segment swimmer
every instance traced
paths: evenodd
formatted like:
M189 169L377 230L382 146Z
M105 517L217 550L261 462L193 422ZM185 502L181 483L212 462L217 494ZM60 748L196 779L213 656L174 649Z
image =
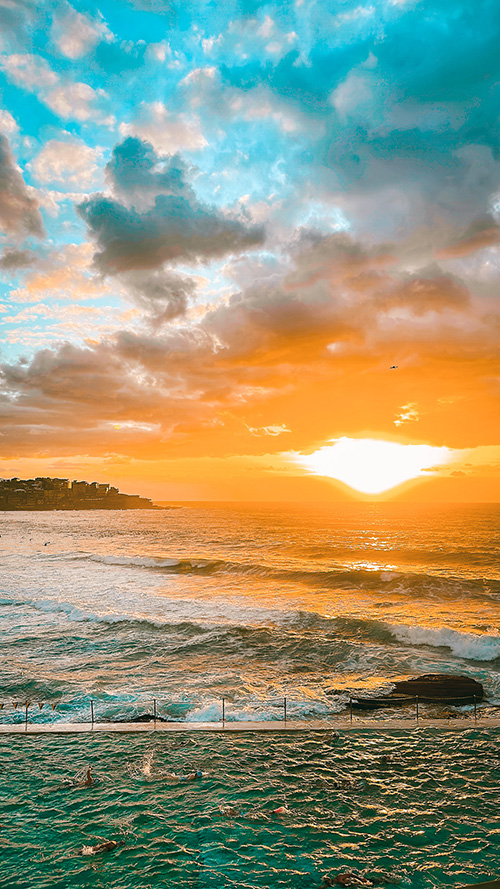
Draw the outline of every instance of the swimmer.
M374 884L369 880L361 875L353 872L344 872L337 875L334 879L335 884L345 887L349 887L353 886L358 887L370 887Z
M104 840L103 842L90 846L83 846L81 850L79 851L78 855L93 855L109 851L114 851L118 846L125 845L123 840L119 842L114 840Z
M269 816L260 809L252 809L243 814L246 819L253 821L270 821Z
M78 786L85 787L90 787L96 784L96 780L92 777L91 773L91 769L89 768L88 767L85 778Z
M277 809L272 810L273 814L281 815L286 814L288 814L290 810L288 809L286 805L282 805L276 808Z
M187 780L191 781L199 779L203 777L203 774L201 770L196 770L196 771L189 773L185 776L185 780Z
M234 806L228 805L219 806L219 812L226 817L238 817L241 813Z
M333 786L338 789L345 790L349 790L360 789L362 785L358 780L344 776L339 776L341 777L333 779Z
M393 762L394 759L392 755L388 754L385 754L381 756L380 761L380 765L383 766L387 765Z
M73 778L66 778L63 782L57 789L83 788L92 787L99 783L99 780L92 776L90 767L86 771L84 777L81 773Z

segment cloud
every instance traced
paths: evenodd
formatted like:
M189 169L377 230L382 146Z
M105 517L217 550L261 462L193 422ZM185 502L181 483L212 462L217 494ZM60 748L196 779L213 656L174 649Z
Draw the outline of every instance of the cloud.
M139 115L133 123L120 123L119 132L123 137L134 136L151 143L158 154L172 154L183 150L196 151L205 147L207 142L201 131L199 119L183 114L170 114L163 102L154 102L150 104L143 103Z
M22 286L11 290L10 301L14 303L32 303L53 300L73 300L86 301L110 296L110 285L100 276L92 275L92 250L89 244L74 244L70 243L56 249L38 261L36 267L27 277Z
M470 295L465 285L458 279L451 275L444 274L436 264L420 270L418 274L403 275L401 280L395 287L388 297L391 306L409 307L414 315L422 315L428 312L442 312L452 308L460 311L466 309L470 301Z
M4 109L0 109L0 131L5 134L9 136L14 136L18 134L19 128L17 123L12 115L8 111Z
M182 80L180 84L182 92L193 111L203 112L205 119L208 113L216 120L226 124L232 120L237 121L259 122L261 125L274 124L281 133L287 134L307 132L309 137L315 141L324 136L324 124L318 119L312 129L310 117L298 103L293 105L274 93L267 84L256 81L247 88L242 88L237 84L227 83L219 69L213 65L192 69Z
M42 221L37 201L32 197L27 188L22 175L14 160L7 137L0 135L0 226L5 233L16 237L30 235L41 238L44 233Z
M1 65L9 79L19 86L37 95L40 100L56 114L65 119L74 119L85 122L91 118L100 122L109 122L109 118L104 118L99 106L108 96L103 89L94 90L89 84L82 82L63 82L44 58L37 54L8 54L1 58Z
M157 14L163 14L171 12L175 8L171 0L126 0L130 5L140 10Z
M95 178L98 171L98 162L103 150L96 148L91 148L82 141L73 139L51 139L45 143L42 149L32 163L31 167L38 180L43 183L59 181L84 187L90 185Z
M157 330L169 321L185 316L189 299L194 295L195 285L191 277L177 275L167 271L156 271L151 273L137 272L130 272L122 276L121 279L134 303L144 312L146 322L153 330Z
M203 204L197 199L188 178L188 168L179 156L163 157L156 155L151 145L129 136L125 141L115 148L106 170L111 187L124 203L102 194L93 196L79 205L78 211L87 224L91 235L97 242L96 264L102 271L112 273L160 267L163 263L197 262L248 249L263 242L262 228L248 226L240 219ZM135 204L144 206L145 200L151 204L147 209L137 210Z
M0 257L0 267L7 271L13 271L33 265L36 261L36 256L31 251L25 250L6 250Z
M36 16L38 9L38 5L36 0L0 0L0 29L4 34L8 33L16 38L20 40L24 36L26 31L32 24Z
M289 433L290 429L284 424L275 424L275 425L260 427L247 427L250 433L255 436L270 436L275 437L280 435L284 433Z
M96 91L86 83L76 82L74 83L62 84L52 90L45 96L44 100L49 107L63 119L75 119L81 121L86 121L96 116L95 106L101 97L107 96L104 90Z
M417 404L413 403L409 403L402 406L399 413L394 421L394 425L398 427L402 425L407 422L411 422L418 421L420 417Z
M483 393L482 371L474 364L478 350L484 357L496 355L500 313L485 302L473 325L463 326L462 318L471 318L471 304L450 299L448 312L428 310L429 324L415 325L424 312L419 292L415 293L415 313L411 311L412 290L405 294L405 314L399 314L401 301L396 245L368 249L345 235L333 235L295 253L295 267L280 277L273 273L190 321L185 309L195 297L193 279L161 270L122 273L115 279L143 313L149 329L122 329L86 346L59 345L36 353L29 362L3 363L2 372L6 392L13 395L7 402L8 425L0 442L4 450L14 441L28 453L32 440L19 444L22 427L43 417L48 431L36 439L61 450L83 442L95 452L118 449L110 436L113 423L125 419L162 428L152 435L157 453L166 453L187 441L191 453L218 441L233 449L235 437L242 434L242 420L258 450L260 442L287 433L293 448L304 449L313 436L326 440L333 423L347 429L359 399L362 417L386 415L386 429L393 427L396 409L400 423L419 420L419 436L437 435L436 420L455 410L454 404L429 406L429 398L436 398L435 361L440 361L444 342L450 368L437 391L442 394L454 381L460 367L475 406L476 428L492 431L491 403ZM119 442L124 453L140 456L145 445L130 437ZM401 383L406 390L420 389L418 415L415 400L400 404ZM388 356L396 353L405 376L388 373ZM71 414L76 425L70 429L63 418ZM425 396L421 389L424 379L429 390ZM279 410L280 423L273 421Z
M26 89L31 92L46 90L55 86L59 80L57 74L51 69L49 64L42 57L35 54L12 54L2 58L1 64L7 75L15 84Z
M30 97L19 95L19 114L0 118L28 154L33 145L16 133L15 123L32 133L32 108L40 115L42 144L29 168L40 182L58 184L36 198L56 216L48 220L56 240L51 255L26 271L9 298L22 304L10 313L20 327L9 335L32 345L55 336L54 316L25 306L53 306L53 300L126 301L128 314L99 324L79 331L76 310L59 333L73 340L4 365L9 417L0 444L7 449L30 424L40 423L36 441L63 448L84 440L92 449L117 452L112 423L117 417L151 429L155 448L215 449L270 446L282 431L291 447L305 450L310 442L359 433L360 428L391 433L415 429L429 442L498 436L498 272L500 268L500 171L498 129L498 4L485 0L484 17L463 3L376 3L366 7L343 3L333 11L324 3L264 6L255 0L206 6L202 20L191 2L171 10L177 21L164 40L166 17L141 16L129 5L118 36L110 39L99 16L58 1L44 9L54 17L53 38L60 48L55 63L48 62L36 28L24 50L1 57L7 78L31 92L60 117L75 121L83 139L49 129L50 118ZM121 139L91 197L81 195L100 165L93 124L103 123L107 99L99 84L110 93ZM3 252L3 268L20 268L31 258L15 244ZM90 242L80 250L59 246L80 231L84 219ZM153 44L128 39L135 24L145 23ZM34 192L17 179L28 209L38 213ZM205 263L203 292L188 267ZM11 234L28 228L11 213ZM193 167L178 152L200 152ZM79 204L76 226L68 201L72 197ZM21 330L38 317L39 330Z
M104 39L109 40L112 36L106 25L101 19L89 17L77 11L67 2L63 2L55 11L51 31L51 37L61 53L67 58L74 60L86 55L97 43Z

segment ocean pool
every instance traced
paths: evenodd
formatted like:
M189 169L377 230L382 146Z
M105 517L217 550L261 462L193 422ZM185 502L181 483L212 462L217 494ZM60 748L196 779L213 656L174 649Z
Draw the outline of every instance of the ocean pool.
M419 727L409 734L381 731L333 733L261 734L127 735L0 737L0 837L1 859L0 886L12 888L113 887L117 889L156 889L160 887L252 887L308 889L321 886L323 875L356 870L384 884L408 887L456 886L495 878L500 870L500 820L498 814L498 790L500 774L500 731L475 729L460 732ZM90 767L99 782L89 789L65 783ZM89 847L106 839L122 842L114 851L91 855ZM183 778L196 769L203 773L197 781Z

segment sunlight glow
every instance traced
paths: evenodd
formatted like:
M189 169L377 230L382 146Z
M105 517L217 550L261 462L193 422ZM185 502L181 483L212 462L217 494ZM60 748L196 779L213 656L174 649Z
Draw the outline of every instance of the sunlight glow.
M432 467L448 463L452 456L452 451L445 447L435 447L428 445L406 445L381 440L363 439L351 439L343 437L309 455L295 454L294 461L316 475L335 479L362 493L369 494L379 494L411 479L431 477Z

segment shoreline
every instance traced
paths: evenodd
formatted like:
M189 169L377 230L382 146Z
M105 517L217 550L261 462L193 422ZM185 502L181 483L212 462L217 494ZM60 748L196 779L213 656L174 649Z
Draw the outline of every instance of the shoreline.
M448 731L484 730L500 728L500 718L483 719L476 721L469 719L439 719L403 719L376 721L365 719L327 721L320 720L298 720L255 722L250 721L232 722L168 722L154 721L139 723L67 723L41 724L20 722L0 725L0 735L92 734L99 733L124 734L147 733L180 733L201 732L225 734L242 732L265 733L314 732L355 731L364 730L383 732L397 731L408 732L428 728L438 728Z

